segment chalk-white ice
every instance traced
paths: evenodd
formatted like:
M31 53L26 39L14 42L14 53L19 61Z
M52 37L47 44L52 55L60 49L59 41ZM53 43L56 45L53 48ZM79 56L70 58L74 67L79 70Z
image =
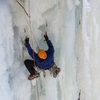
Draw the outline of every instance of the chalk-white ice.
M25 17L23 9L13 0L8 0L8 2L5 0L0 2L0 99L5 100L38 100L38 93L39 95L39 100L78 100L78 94L81 89L81 100L100 100L100 95L99 97L100 90L99 73L99 62L100 55L99 57L100 45L99 47L100 37L99 32L100 30L99 25L100 23L99 18L100 14L98 13L100 6L99 8L100 1L75 0L30 0L30 9L32 29L32 34L29 28L26 20L27 16ZM50 38L55 48L55 61L57 65L61 68L61 72L56 79L49 75L49 71L46 71L46 78L43 77L42 72L40 78L31 82L27 78L29 74L27 70L24 65L24 59L31 59L27 52L26 47L25 49L24 42L25 36L29 36L30 40L30 43L36 52L38 44L42 48L47 49L47 46L44 40L43 35L46 29ZM27 11L29 14L28 0L19 0L24 4ZM48 24L47 28L44 28L46 21ZM26 34L24 30L24 29L26 29ZM38 87L36 86L38 82Z

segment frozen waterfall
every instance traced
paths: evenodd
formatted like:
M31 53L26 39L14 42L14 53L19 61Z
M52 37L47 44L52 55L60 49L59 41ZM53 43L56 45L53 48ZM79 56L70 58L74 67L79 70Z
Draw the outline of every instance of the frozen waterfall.
M30 9L32 31L30 33L28 18L25 14L21 6L14 0L0 0L0 57L0 69L1 67L0 74L0 100L38 100L38 95L40 100L78 100L79 96L79 92L81 93L80 100L100 100L99 91L100 93L99 69L99 65L100 61L99 60L100 56L99 54L100 48L99 43L100 39L99 30L100 30L99 25L100 21L99 20L99 9L100 1L96 0L95 1L91 0L54 0L18 0L25 8L28 13ZM31 59L24 45L25 36L29 36L30 40L30 44L31 44L35 51L37 51L37 44L43 49L47 49L46 43L45 43L43 35L46 29L47 33L48 31L48 35L54 46L55 50L55 61L57 65L61 68L61 71L57 78L53 78L46 70L46 78L43 77L43 73L41 72L41 76L37 80L35 79L31 81L28 80L29 73L25 67L24 63L23 63L25 59ZM44 27L47 21L47 25L48 24L47 28ZM29 7L29 1L30 1L30 8Z

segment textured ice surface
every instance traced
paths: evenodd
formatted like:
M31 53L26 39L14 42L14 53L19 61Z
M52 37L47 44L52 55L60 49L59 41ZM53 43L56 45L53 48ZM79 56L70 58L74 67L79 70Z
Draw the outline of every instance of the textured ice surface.
M100 48L99 44L100 40L100 30L99 26L100 22L98 18L99 18L100 14L98 12L100 8L99 3L100 5L100 1L94 0L96 1L90 0L83 0L82 17L82 22L81 26L80 26L78 31L76 40L77 42L77 50L78 66L77 68L78 72L78 85L80 90L81 88L81 100L99 100L100 98L99 94L98 93L100 92L100 88L99 83L100 85L99 77L100 69L99 71L100 59L100 54L99 56Z
M99 69L100 61L99 62L100 56L99 57L100 48L99 44L100 40L100 36L99 34L100 28L99 29L100 20L99 22L100 15L98 12L100 8L100 1L94 0L96 1L90 0L60 0L31 0L31 8L30 10L31 14L32 34L30 31L27 23L25 17L24 13L21 7L13 0L8 0L9 4L9 8L6 0L0 2L0 69L0 99L5 100L38 100L37 95L37 91L39 94L39 100L78 100L78 94L81 89L81 100L100 100L100 95L99 97L100 90L99 73L100 73ZM51 77L48 71L46 71L46 78L43 77L43 73L41 71L41 76L38 80L29 81L27 78L29 74L23 63L25 59L31 59L28 54L23 42L26 36L30 36L30 43L36 52L37 48L37 43L41 49L42 48L47 49L47 45L45 43L43 36L46 29L51 40L55 48L55 61L57 65L61 68L61 72L55 80L52 76ZM28 0L18 0L24 2L26 10L28 11ZM48 27L46 28L44 27L47 21ZM24 29L27 29L25 34ZM38 81L38 87L36 86Z
M13 100L12 97L12 90L10 89L9 78L9 73L8 69L11 67L13 58L13 33L11 19L11 14L10 14L7 6L5 2L6 1L0 1L0 99L5 100ZM10 44L10 45L8 44L9 42ZM11 59L11 61L8 60ZM6 18L7 16L7 20Z
M33 31L32 35L27 25L23 11L19 5L14 1L13 0L9 0L9 5L10 5L9 9L2 7L2 11L5 15L3 16L1 15L0 17L1 21L3 17L5 16L6 20L3 21L4 26L1 25L1 29L5 33L1 32L2 37L2 41L4 40L5 42L0 42L1 46L0 45L1 55L1 59L3 67L1 72L10 72L8 73L7 73L4 79L8 78L7 79L4 83L5 83L6 87L1 83L4 87L5 88L0 91L1 93L5 93L1 91L7 88L5 87L9 88L9 91L6 91L8 96L14 99L15 100L30 100L32 99L37 100L37 90L36 79L32 82L27 79L27 78L29 74L25 67L23 63L24 59L29 58L28 54L25 47L24 46L23 41L24 39L27 34L30 38L30 42L35 51L36 51L37 45L38 44L41 48L43 48L47 49L47 47L44 41L43 35L45 30L39 27L45 25L47 20L48 25L47 29L49 38L50 38L54 45L55 49L55 61L57 65L61 68L61 72L57 78L55 79L51 76L47 70L46 74L46 78L43 78L43 76L41 72L41 77L37 80L38 82L38 88L39 96L40 100L73 100L73 99L77 100L78 94L77 84L76 79L76 61L74 53L75 35L75 6L73 1L68 1L64 0L60 1L60 0L56 1L52 0L43 0L34 1L31 0L31 10L30 8L31 13L32 31ZM28 2L25 2L25 6L27 11L28 11ZM2 98L6 96L4 95L3 94L0 98L4 100L6 100L6 98ZM26 30L26 35L24 32L24 27ZM3 65L3 62L6 58L6 60ZM13 98L11 95L11 93L13 93ZM6 30L5 31L5 26L7 26ZM3 76L0 77L3 78ZM12 15L12 20L11 18ZM4 75L3 73L1 74ZM37 44L36 43L37 40Z

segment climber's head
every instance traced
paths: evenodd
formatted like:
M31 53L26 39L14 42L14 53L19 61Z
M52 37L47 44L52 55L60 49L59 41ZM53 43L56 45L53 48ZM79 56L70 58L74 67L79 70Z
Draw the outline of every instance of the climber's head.
M40 49L38 51L38 57L44 60L47 58L47 54L44 50Z

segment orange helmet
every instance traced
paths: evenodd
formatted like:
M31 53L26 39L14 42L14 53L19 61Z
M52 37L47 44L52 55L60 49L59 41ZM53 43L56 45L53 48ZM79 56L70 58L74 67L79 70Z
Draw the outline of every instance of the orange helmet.
M47 54L44 50L40 49L39 48L38 53L39 58L43 59L44 61L47 57Z

